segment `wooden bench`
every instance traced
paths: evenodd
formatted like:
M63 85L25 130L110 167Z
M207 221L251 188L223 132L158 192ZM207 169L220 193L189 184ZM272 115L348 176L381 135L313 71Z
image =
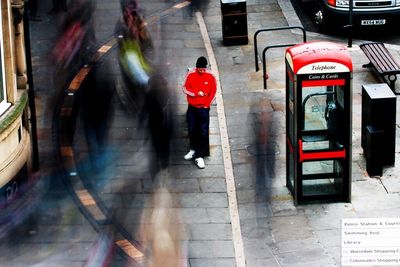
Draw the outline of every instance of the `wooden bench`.
M382 80L388 84L395 94L395 83L397 79L396 75L400 73L400 67L399 65L384 45L383 43L379 42L367 42L369 43L364 43L360 45L361 49L370 61L368 64L364 64L363 67L372 67ZM387 77L387 79L384 78Z

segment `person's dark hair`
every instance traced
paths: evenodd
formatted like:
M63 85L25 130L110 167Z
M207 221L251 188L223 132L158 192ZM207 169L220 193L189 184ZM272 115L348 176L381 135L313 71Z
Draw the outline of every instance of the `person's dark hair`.
M123 13L126 9L127 10L130 12L137 12L139 8L139 6L136 0L121 0L120 3L120 5Z
M206 68L208 63L206 58L203 56L202 56L198 58L196 62L196 68Z

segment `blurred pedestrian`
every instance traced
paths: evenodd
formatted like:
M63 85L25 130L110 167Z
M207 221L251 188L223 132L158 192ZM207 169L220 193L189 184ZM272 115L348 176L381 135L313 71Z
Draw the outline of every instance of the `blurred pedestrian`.
M153 48L151 39L140 13L138 4L136 0L121 0L122 17L118 22L115 28L115 34L118 38L119 52L119 64L121 68L121 72L127 94L134 104L135 112L138 112L140 119L145 117L143 113L145 108L146 94L148 87L149 80L154 71L150 60Z
M195 13L204 9L207 4L208 6L209 1L205 0L189 0L189 5L185 8L186 12L184 10L184 16L190 18L192 18L194 13Z
M67 10L67 0L52 0L52 6L51 10L48 11L48 14L52 15L55 14L62 12L66 12Z
M95 173L99 173L107 166L106 162L109 157L107 150L108 131L110 122L113 114L111 106L113 97L115 90L115 85L113 80L109 78L110 72L107 64L96 63L91 70L81 86L79 93L79 100L80 112L83 123L88 150L92 168Z
M29 3L29 19L32 21L40 21L42 20L40 16L39 17L37 13L38 7L38 0L29 0L28 5Z
M150 206L154 208L149 218L148 213L143 213L141 220L141 230L139 234L142 235L143 244L145 253L144 266L149 267L187 267L187 253L185 248L182 244L184 240L183 232L184 234L183 224L177 208L175 195L171 194L166 188L163 187L156 189L152 196Z
M157 71L149 80L148 87L145 99L145 111L148 117L148 124L153 146L156 153L156 159L153 165L153 172L156 173L160 170L164 169L169 166L170 150L170 142L172 138L172 121L169 102L170 98L170 94L166 79Z
M93 21L93 13L95 8L93 2L90 0L77 0L71 3L71 7L70 9L63 19L61 26L60 35L56 43L52 52L52 58L55 62L58 68L67 70L72 73L78 69L84 64L87 64L91 56L96 42L95 39Z
M149 33L148 32L145 22L141 14L140 15L139 5L136 0L122 0L121 3L122 15L122 19L117 23L115 31L116 36L119 37L120 42L128 40L136 42L139 46L144 56L148 59L152 59L153 47L153 43Z
M277 127L275 127L273 118L274 110L271 104L271 100L263 96L252 104L250 111L251 124L254 131L254 139L252 149L250 150L255 158L255 181L256 197L265 201L265 196L270 197L270 194L267 195L266 188L270 188L275 175L275 148L276 136L273 136L273 130Z
M106 166L105 161L108 156L106 148L107 142L108 125L111 115L111 103L114 92L114 81L110 77L110 71L107 64L103 61L92 65L89 73L84 80L77 95L73 116L80 116L82 120L92 169L94 173L99 173ZM84 65L89 63L96 47L96 42L94 32L93 15L95 8L95 2L91 0L71 0L69 6L68 11L63 18L60 32L60 36L52 52L52 57L57 67L58 74L61 73L68 77L76 74Z
M194 162L198 168L205 169L204 157L210 156L209 145L209 116L210 106L216 94L216 80L213 74L207 71L207 67L208 63L205 57L201 56L197 60L195 69L187 73L184 84L183 89L187 97L188 105L187 116L188 132L190 143L190 150L184 157L185 160L190 160L194 159Z

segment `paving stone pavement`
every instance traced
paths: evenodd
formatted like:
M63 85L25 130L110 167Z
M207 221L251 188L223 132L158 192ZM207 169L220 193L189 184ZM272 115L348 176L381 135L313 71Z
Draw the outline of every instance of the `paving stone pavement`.
M253 33L260 28L300 25L289 0L247 0L249 44L240 46L223 46L220 1L205 1L201 8L219 68L231 151L244 249L247 266L340 266L341 218L384 217L397 217L400 212L400 185L398 172L400 135L396 133L396 165L385 169L382 177L369 177L365 170L365 162L360 145L361 113L361 85L378 81L370 71L361 67L367 60L357 46L361 41L355 40L355 48L350 50L354 65L353 84L353 128L352 203L313 204L294 206L292 198L285 184L285 103L284 50L275 50L267 56L269 78L267 91L263 89L261 73L254 70ZM168 67L165 71L169 87L175 96L172 102L177 133L173 141L172 163L168 170L166 184L172 193L174 208L180 215L178 221L183 228L189 266L236 266L218 121L215 103L212 108L210 133L211 145L211 157L206 160L206 170L199 170L192 164L183 160L188 144L185 119L186 103L180 87L187 68L193 65L198 56L207 54L197 21L188 9L181 9L160 18L148 26L158 52L157 59ZM39 7L44 21L31 23L32 54L38 111L41 165L48 175L51 187L29 221L16 228L0 246L0 266L83 266L98 236L96 231L80 212L66 191L53 174L55 162L52 147L52 113L55 100L66 78L61 75L55 76L54 69L47 56L56 38L59 18L45 15L51 3L47 0ZM111 163L107 166L104 179L91 183L101 198L121 224L139 239L138 230L143 219L148 222L153 206L150 200L155 187L148 170L154 152L147 139L148 132L140 125L138 115L125 106L118 93L113 100L114 117L110 124L110 145ZM98 44L103 44L111 37L120 14L119 1L97 0L95 15L95 31ZM297 31L265 33L259 40L259 51L267 44L302 42L302 37ZM175 1L148 0L140 2L144 13L148 17L170 8ZM269 145L267 153L257 153L255 141L256 130L264 121L268 122ZM112 50L103 61L110 66L110 78L114 79L118 88L123 87L118 65L116 50ZM83 127L78 120L74 150L83 161L87 156ZM308 40L332 40L344 44L348 41L319 34L308 33ZM265 180L256 180L256 164L261 158L265 162ZM387 46L398 60L400 49L394 45ZM122 266L122 256L115 256L111 266Z

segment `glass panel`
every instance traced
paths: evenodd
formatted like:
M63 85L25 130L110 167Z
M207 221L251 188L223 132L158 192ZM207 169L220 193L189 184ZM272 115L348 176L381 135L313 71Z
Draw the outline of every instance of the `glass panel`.
M295 117L294 110L294 85L293 81L289 79L288 74L287 75L286 82L288 86L288 96L289 96L287 105L288 119L288 126L289 128L288 133L289 139L292 144L295 144L296 142L295 137L294 139L295 134L294 115Z
M289 175L288 173L290 186L291 191L293 191L294 187L294 178L295 174L294 163L294 155L293 153L289 153Z
M302 173L305 178L310 177L311 174L316 179L303 180L303 192L304 196L317 195L339 194L343 194L343 169L341 160L321 160L323 161L304 162L302 165Z
M322 160L320 161L304 162L302 171L303 175L318 174L335 173L339 175L341 172L341 167L340 161L336 160Z
M336 179L321 179L317 180L304 180L303 183L303 196L329 195L342 194L343 194L342 185L342 180Z
M294 85L293 81L289 77L289 75L294 75L287 69L286 80L286 84L287 88L286 93L287 98L286 101L286 111L287 117L286 123L287 135L292 146L296 145L295 132L294 118L295 114L294 109ZM288 143L286 144L288 153L287 156L287 176L288 182L287 180L289 190L294 194L295 180L294 182L295 172L295 168L294 155L291 151L290 145Z
M328 149L330 148L330 143L327 139L327 141L321 141L307 142L303 142L303 151L311 150L315 150Z
M343 120L344 104L344 86L316 86L314 87L304 87L302 93L302 99L303 123L302 127L303 131L304 150L338 148L342 147L342 143L341 136L343 135L341 127L341 124ZM307 142L313 142L316 144L307 144Z
M325 93L327 92L327 88L325 87L307 87L303 88L303 96L302 103L303 101L304 119L304 125L303 130L323 130L327 129L327 122L325 116L325 112L327 105L327 96Z

